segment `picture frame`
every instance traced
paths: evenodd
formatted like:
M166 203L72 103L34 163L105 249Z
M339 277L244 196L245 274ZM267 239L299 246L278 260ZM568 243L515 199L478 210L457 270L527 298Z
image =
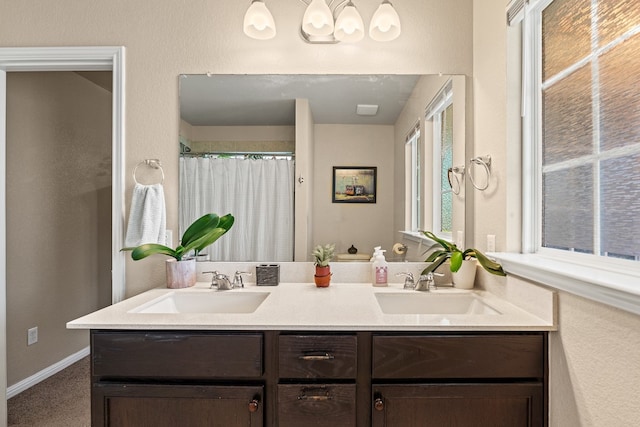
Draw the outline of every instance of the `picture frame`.
M376 203L377 185L377 167L369 166L365 167L361 166L333 166L332 203L365 203L367 204Z

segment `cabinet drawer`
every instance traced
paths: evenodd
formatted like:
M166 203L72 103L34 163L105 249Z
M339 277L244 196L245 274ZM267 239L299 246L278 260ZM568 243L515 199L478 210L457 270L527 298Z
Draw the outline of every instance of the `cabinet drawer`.
M170 332L166 331L150 332L96 332L91 334L92 360L92 375L106 378L196 378L200 379L215 378L251 378L260 377L263 372L263 335L259 333L216 333Z
M352 427L356 425L356 384L293 384L291 385L278 385L278 427L298 427L302 426L327 427Z
M280 335L279 340L279 373L281 378L304 379L320 378L335 379L354 379L357 371L357 337L353 335Z
M544 374L544 340L542 335L494 335L404 336L373 336L372 377L380 379L404 378L408 379L449 378L542 378Z

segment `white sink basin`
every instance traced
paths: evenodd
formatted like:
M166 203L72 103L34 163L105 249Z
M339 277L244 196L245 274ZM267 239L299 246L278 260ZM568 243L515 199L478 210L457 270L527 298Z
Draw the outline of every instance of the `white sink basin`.
M377 301L383 313L388 314L423 314L446 315L496 315L501 313L484 303L478 298L471 294L449 294L427 293L412 291L408 291L404 293L375 293Z
M191 292L185 293L173 292L128 311L132 313L247 313L253 313L267 297L269 292L239 292L213 291Z

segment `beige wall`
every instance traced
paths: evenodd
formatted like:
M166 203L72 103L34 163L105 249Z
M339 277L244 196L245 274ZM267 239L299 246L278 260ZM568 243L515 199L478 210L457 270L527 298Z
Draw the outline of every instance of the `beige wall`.
M336 243L336 253L347 253L347 249L353 244L360 253L371 254L375 246L381 246L389 252L393 244L394 181L393 147L394 127L390 125L318 125L314 127L315 148L314 153L314 166L313 209L314 213L313 236L314 244ZM377 195L375 204L332 203L332 182L333 166L377 166Z
M552 427L628 426L637 425L640 418L640 405L637 398L640 393L640 317L614 308L565 293L559 292L559 331L550 335L550 423ZM475 102L475 155L492 154L494 182L486 192L475 192L474 224L476 231L474 235L478 248L486 248L486 234L495 234L497 251L518 247L520 237L517 225L520 202L520 193L513 190L512 185L520 179L513 175L515 168L519 174L518 103L514 101L513 81L507 79L507 32L504 14L507 0L474 1L474 65L473 86ZM479 277L487 286L506 288L519 285L516 278L501 279L482 272ZM518 62L518 58L510 58L509 66L512 61ZM506 118L515 119L515 123L508 122Z
M13 385L89 345L87 332L66 330L66 322L111 303L111 93L74 73L9 73L7 79L7 353L8 385ZM27 347L27 329L35 326L39 329L39 341Z

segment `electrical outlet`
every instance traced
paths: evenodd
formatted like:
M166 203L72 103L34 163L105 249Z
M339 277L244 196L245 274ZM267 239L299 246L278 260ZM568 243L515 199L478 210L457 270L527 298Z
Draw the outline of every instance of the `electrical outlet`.
M495 235L487 235L487 252L495 252Z
M173 235L172 230L167 229L165 232L165 246L172 247L173 247Z
M28 332L27 343L29 346L34 344L37 343L38 339L38 326L31 328L26 332Z

